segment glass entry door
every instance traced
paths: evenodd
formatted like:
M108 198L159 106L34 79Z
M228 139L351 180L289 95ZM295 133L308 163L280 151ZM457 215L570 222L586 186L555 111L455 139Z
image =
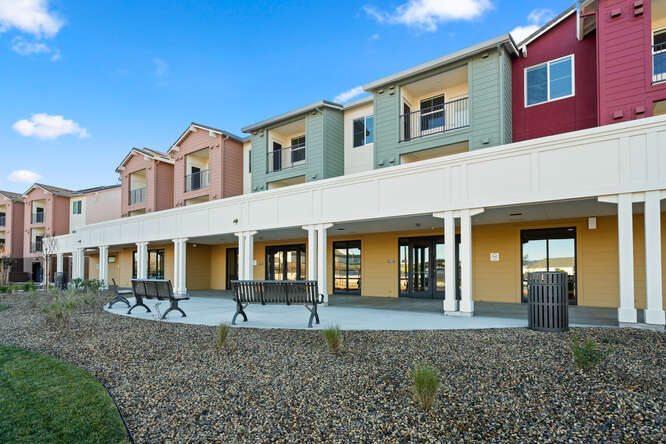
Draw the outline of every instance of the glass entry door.
M333 280L335 293L350 294L361 295L361 241L341 241L333 243L334 255L334 273Z
M577 279L576 266L577 262L576 239L576 227L561 228L526 230L521 230L522 282L521 302L527 302L527 273L541 271L565 271L568 275L568 294L569 304L575 305L577 301Z
M231 280L238 280L238 256L239 252L238 248L226 248L226 288L231 290Z
M266 247L266 276L267 280L306 280L306 265L305 244L300 245L274 246Z
M400 296L417 298L444 299L445 295L445 261L446 247L443 236L435 237L404 238L399 240L399 292ZM460 237L456 236L455 254L457 265L457 275L460 275L459 247ZM458 293L456 297L459 298L460 282L458 277Z

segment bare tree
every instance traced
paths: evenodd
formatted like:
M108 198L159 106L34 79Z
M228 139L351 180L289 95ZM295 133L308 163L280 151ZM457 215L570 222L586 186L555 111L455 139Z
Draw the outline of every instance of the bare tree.
M48 293L50 281L50 267L51 257L55 254L57 245L57 241L55 237L51 235L46 235L42 240L42 249L40 258L42 262L44 273L43 283L44 285L44 290Z

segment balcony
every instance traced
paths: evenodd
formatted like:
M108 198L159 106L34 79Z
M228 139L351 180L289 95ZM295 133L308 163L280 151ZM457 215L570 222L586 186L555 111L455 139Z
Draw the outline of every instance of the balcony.
M146 189L145 187L143 188L139 188L131 190L130 191L129 202L129 206L145 202L146 198Z
M190 174L185 176L185 191L188 192L195 191L200 189L209 188L209 170L207 169Z
M31 218L32 224L43 224L44 222L44 212L34 212L36 213L32 213L32 220Z
M469 117L468 98L464 98L444 103L443 96L440 102L437 97L430 101L431 105L418 110L400 115L400 136L399 141L404 142L436 134L441 134L449 131L467 127L469 126Z
M655 83L662 82L666 80L666 42L653 45L652 48L652 82Z
M303 142L287 147L272 150L267 153L267 173L275 172L284 170L305 164L305 141L303 137Z
M31 244L31 250L30 248L31 253L41 253L43 250L43 241L38 239L38 240L33 241Z

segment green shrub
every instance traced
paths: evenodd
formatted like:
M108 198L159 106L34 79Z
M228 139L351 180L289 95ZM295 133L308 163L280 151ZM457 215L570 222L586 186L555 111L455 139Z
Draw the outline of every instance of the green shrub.
M18 293L22 288L22 287L18 285L14 285L12 288L12 293Z
M5 294L10 292L10 287L8 286L0 286L0 294Z
M225 345L230 329L230 327L226 324L221 324L216 327L216 346L218 347L222 347Z
M614 344L616 345L621 344L623 345L627 343L624 339L615 337L603 337L600 342L606 344Z
M67 327L70 321L72 312L81 304L81 298L72 290L68 291L57 293L51 302L43 308L43 312L47 317L47 319L63 327Z
M79 278L76 278L72 279L70 284L72 288L77 289L84 289L84 280Z
M340 351L342 344L342 334L340 328L336 325L322 330L322 334L326 341L328 348L331 353L336 354Z
M574 362L577 367L584 372L587 371L598 364L604 359L606 355L603 351L598 349L596 344L589 340L582 341L574 336L570 344L571 349L574 356Z
M33 283L25 283L22 288L25 293L33 291L37 289L37 286Z
M420 406L423 410L427 410L433 406L436 394L440 385L439 376L435 370L427 366L418 366L414 368L412 375L412 379L415 396Z

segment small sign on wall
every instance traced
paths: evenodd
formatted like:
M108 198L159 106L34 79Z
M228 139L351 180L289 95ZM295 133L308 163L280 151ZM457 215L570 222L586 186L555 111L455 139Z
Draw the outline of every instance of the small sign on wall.
M499 262L500 258L499 253L497 252L491 252L490 255L490 261L493 262Z

